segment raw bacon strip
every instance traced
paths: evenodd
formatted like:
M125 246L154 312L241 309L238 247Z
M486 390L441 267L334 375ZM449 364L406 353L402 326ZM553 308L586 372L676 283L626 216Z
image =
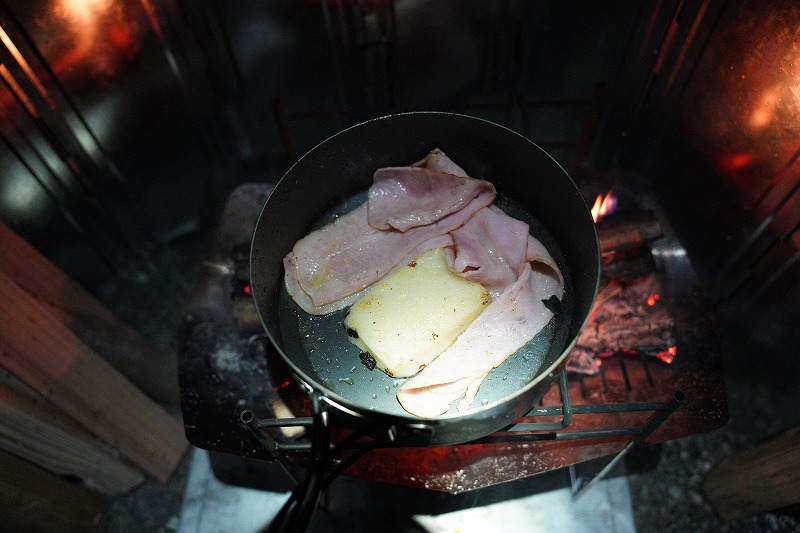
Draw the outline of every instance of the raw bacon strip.
M557 276L560 285L563 290L564 280L563 275L544 245L538 240L529 234L528 238L527 249L527 261L534 263L542 263L552 269Z
M450 268L471 281L480 283L489 290L493 298L497 298L507 286L517 280L527 261L527 252L529 237L529 225L507 215L497 207L491 206L479 211L462 226L452 232L456 250L456 256Z
M287 292L294 301L306 312L310 314L319 316L328 314L344 308L354 303L364 294L365 290L360 291L349 296L336 301L318 306L313 303L307 293L300 287L297 272L297 268L296 259L292 251L283 260L285 271L284 279Z
M476 395L480 384L492 369L498 366L540 332L554 315L542 302L554 295L560 299L563 295L561 276L547 267L534 269L527 262L520 277L483 311L452 345L418 374L402 385L398 390L397 397L404 409L417 416L431 418L447 412L451 403L464 395L458 406L458 410L466 410Z
M292 251L295 264L293 272L287 271L286 276L294 275L296 279L286 281L287 288L296 283L315 307L325 306L359 292L384 276L427 241L446 234L460 226L477 211L492 201L494 196L483 195L474 199L463 208L442 218L432 224L417 227L404 232L376 230L369 225L367 219L367 206L363 205L340 217L334 222L311 233L296 243Z
M379 169L374 173L372 186L369 191L368 203L369 209L369 224L374 228L382 230L397 230L403 232L415 227L424 226L435 222L450 214L463 208L477 197L495 197L495 187L487 181L468 177L462 177L444 172L421 167L409 167L388 167Z
M370 189L368 202L299 240L284 260L286 290L302 308L312 314L325 314L345 307L354 301L353 297L391 271L412 253L426 251L426 241L443 236L460 226L479 210L493 202L496 192L492 183L467 177L462 169L437 148L416 165L430 166L393 167L376 171L375 183ZM387 223L398 213L408 213L397 229ZM380 193L382 183L400 187L392 193ZM432 208L432 202L446 202ZM385 181L380 175L383 171L387 172ZM416 190L418 194L409 194L409 190Z
M340 310L353 304L365 294L368 287L361 290L351 295L329 303L316 306L308 294L303 290L299 283L297 271L297 262L293 251L284 258L285 276L285 284L288 293L297 304L306 312L310 314L320 316ZM449 264L454 254L452 250L453 244L451 234L445 234L426 240L420 244L399 261L386 275L432 248L445 248Z
M415 166L424 167L431 170L435 170L462 177L468 177L467 173L458 165L454 162L439 149L438 148L432 150L424 159L412 165Z

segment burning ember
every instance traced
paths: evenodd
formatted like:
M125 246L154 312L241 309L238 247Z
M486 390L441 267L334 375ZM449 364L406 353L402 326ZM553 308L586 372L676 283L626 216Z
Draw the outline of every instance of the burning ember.
M591 214L595 223L599 222L604 217L614 212L617 203L617 199L613 194L613 188L605 194L598 195L591 209Z
M659 352L656 355L660 360L668 364L672 363L678 351L677 346L673 345L667 349Z
M619 216L605 219L619 208L613 185L606 193L597 195L590 212L597 226L604 284L598 292L588 320L568 358L567 372L589 375L598 374L604 358L620 355L629 355L656 359L666 364L671 363L677 352L677 336L676 323L664 297L662 275L645 259L649 243L663 236L663 230L657 216L650 210L627 210Z
M653 357L669 365L677 354L676 340L677 334L674 318L662 298L662 280L656 272L639 277L624 279L613 279L599 291L588 321L577 342L568 362L568 371L588 375L596 375L603 359L619 354Z

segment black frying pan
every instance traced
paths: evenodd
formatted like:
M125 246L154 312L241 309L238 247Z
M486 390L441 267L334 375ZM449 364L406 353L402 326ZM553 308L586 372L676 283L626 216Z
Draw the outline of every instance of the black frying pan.
M512 131L485 120L451 113L420 112L394 115L364 122L329 138L302 157L279 182L265 204L254 234L251 256L252 286L257 309L271 341L321 409L350 426L379 428L382 433L389 431L396 445L445 445L469 441L499 430L529 411L548 389L589 315L597 289L599 276L599 249L595 227L582 195L562 167L536 145ZM362 202L377 167L408 165L422 158L433 148L439 148L472 176L493 182L498 190L498 204L531 225L531 233L546 245L566 277L565 297L560 312L539 336L490 374L468 412L452 411L433 419L421 419L405 413L395 398L397 381L377 370L370 372L359 362L358 349L348 342L341 323L344 311L324 317L311 317L302 312L284 292L282 259L297 241L312 230Z

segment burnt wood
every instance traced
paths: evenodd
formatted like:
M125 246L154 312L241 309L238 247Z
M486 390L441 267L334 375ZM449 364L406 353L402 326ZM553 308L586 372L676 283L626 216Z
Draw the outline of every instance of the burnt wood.
M601 252L609 252L629 248L636 248L662 237L664 234L661 222L652 211L640 211L642 212L627 213L600 220L597 224L597 229Z

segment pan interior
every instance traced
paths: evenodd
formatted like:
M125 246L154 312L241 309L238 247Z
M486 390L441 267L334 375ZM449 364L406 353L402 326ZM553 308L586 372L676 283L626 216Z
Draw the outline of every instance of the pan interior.
M305 313L288 295L284 286L279 295L279 328L284 350L291 359L301 364L308 374L327 390L326 394L359 409L378 412L396 416L409 416L402 408L396 398L397 389L406 379L393 378L377 369L370 371L361 362L359 356L360 350L349 341L342 323L347 309L322 316L315 316ZM569 343L570 327L574 310L574 297L570 273L562 252L555 240L540 221L511 200L499 193L494 203L508 214L525 222L530 226L530 233L544 244L560 268L565 279L565 294L560 311L535 338L490 373L482 384L470 409L478 409L504 400L532 383L542 368L551 365ZM318 220L315 227L321 227L366 201L366 190L341 203ZM449 413L458 413L454 402Z

